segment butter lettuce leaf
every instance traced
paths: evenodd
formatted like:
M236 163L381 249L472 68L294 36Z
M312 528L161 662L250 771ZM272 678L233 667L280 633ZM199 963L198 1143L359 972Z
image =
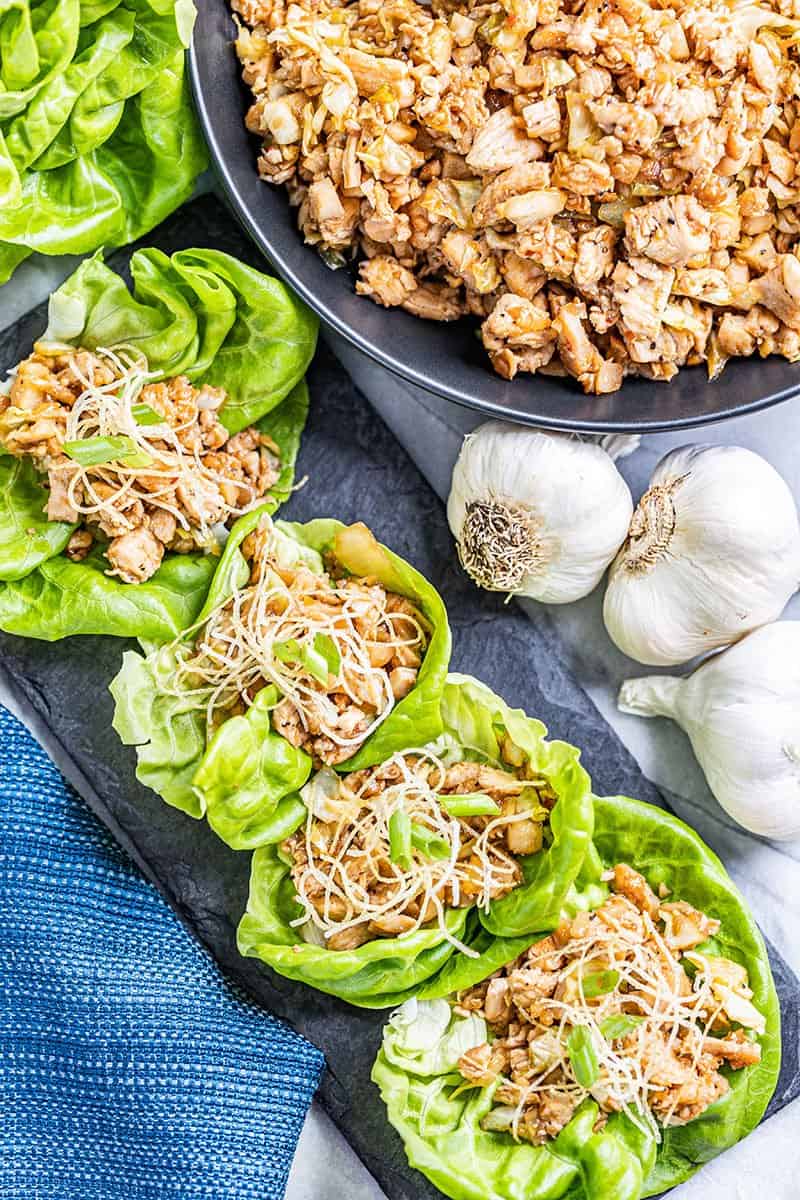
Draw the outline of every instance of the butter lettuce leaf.
M435 1014L441 1031L439 1044L424 1040L432 1023L427 1006L443 1004L441 999L412 1001L388 1022L372 1075L380 1090L391 1123L402 1137L409 1160L452 1200L550 1200L556 1196L577 1200L633 1200L663 1192L690 1177L699 1166L746 1136L759 1123L778 1080L780 1061L780 1013L764 942L745 903L716 856L693 831L676 818L656 808L624 797L595 799L595 852L588 856L570 896L573 909L602 902L604 887L600 876L604 869L624 861L644 874L653 889L664 883L673 899L682 899L721 921L721 928L710 944L708 952L727 956L747 968L754 1004L767 1019L760 1064L727 1074L731 1090L691 1123L662 1129L661 1143L622 1113L615 1113L595 1132L598 1106L587 1098L557 1138L539 1147L516 1141L507 1133L482 1131L479 1124L491 1107L494 1087L463 1089L463 1079L453 1071L452 1056L441 1052L446 1039L459 1043L459 1028L467 1019L452 1011L446 1027L438 1008ZM484 935L480 946L487 975L509 960L512 941L499 939L493 948ZM461 974L455 956L422 995L430 995L442 979L455 991L476 981Z
M121 246L145 234L191 195L196 178L207 166L207 153L192 107L184 58L195 16L191 0L116 0L82 4L77 0L48 0L34 5L27 0L0 0L0 283L9 277L22 257L34 250L45 254L90 253L101 247Z
M334 951L302 941L291 922L303 913L296 901L288 866L282 861L275 845L263 845L253 853L250 891L247 910L238 927L237 944L241 954L257 958L285 977L299 981L360 1007L373 1008L390 1007L411 995L420 984L436 973L453 951L453 946L436 926L389 939L378 939L348 951ZM449 934L461 938L464 934L468 918L467 910L451 910L446 917Z
M247 713L223 721L199 758L189 786L197 804L183 790L180 808L206 818L221 838L237 850L282 840L300 824L306 811L297 792L311 773L311 758L303 751L294 749L272 730L270 712L280 698L275 687L264 689ZM382 761L400 748L432 741L442 732L441 704L450 653L450 633L444 606L436 590L412 566L378 543L364 525L346 526L335 520L317 520L304 525L276 521L278 556L287 566L302 562L317 574L323 572L323 556L332 555L341 567L354 574L370 573L386 586L406 594L424 614L432 634L414 687L342 770ZM147 776L137 772L139 779L152 787L154 761L163 751L160 780L170 772L170 739L158 725L163 709L148 700L143 712L151 712L150 724L132 723L125 711L137 691L126 687L123 676L135 666L129 658L111 688L117 706L114 724L125 741L135 727L140 762L147 760ZM232 529L195 623L199 625L207 614L224 602L235 586L244 586L250 573L239 546L269 508L263 505L240 518ZM153 687L170 673L159 674L159 651L146 656ZM164 787L155 787L166 801L173 803ZM179 793L177 785L168 790L172 797Z
M137 331L145 330L152 364L172 375L183 371L202 383L231 338L236 340L229 373L220 367L214 377L239 397L249 361L252 389L263 387L262 414L248 401L256 426L277 444L281 461L280 475L259 511L274 512L292 491L295 464L310 399L302 374L313 351L316 322L307 323L306 310L275 281L261 275L263 285L276 301L282 290L287 304L282 323L287 329L295 318L307 331L288 344L283 368L276 349L267 372L257 353L263 342L254 334L252 359L240 339L249 336L262 287L254 270L254 294L237 292L209 266L200 266L202 251L188 272L195 286L188 288L169 257L151 249L133 255L134 296L121 278L97 257L84 262L51 298L47 339L90 347L137 341ZM46 520L47 488L30 461L0 454L0 629L49 641L80 632L132 636L158 643L169 641L196 620L221 560L168 553L155 577L143 584L126 584L105 574L107 566L100 547L84 562L70 562L63 554L74 525ZM237 262L224 255L214 259L220 270L236 273ZM240 308L247 309L247 320L238 317ZM190 564L183 570L174 564L183 560Z

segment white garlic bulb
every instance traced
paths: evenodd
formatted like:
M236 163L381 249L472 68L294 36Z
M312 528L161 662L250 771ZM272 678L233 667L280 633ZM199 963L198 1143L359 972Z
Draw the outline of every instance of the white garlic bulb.
M700 666L690 677L654 676L628 680L621 687L618 704L621 711L638 715L672 717L687 734L711 789L723 809L744 828L771 839L800 838L800 622L786 621L765 626Z
M625 654L645 665L676 665L737 640L750 631L776 619L800 584L800 524L795 501L785 481L767 461L748 449L726 446L687 446L672 451L659 464L633 516L628 537L611 568L604 604L604 621L611 638Z
M624 539L633 509L631 494L610 455L598 445L563 434L551 433L500 422L488 422L466 437L453 472L447 512L463 567L481 588L522 595L550 603L565 603L583 597L593 590Z

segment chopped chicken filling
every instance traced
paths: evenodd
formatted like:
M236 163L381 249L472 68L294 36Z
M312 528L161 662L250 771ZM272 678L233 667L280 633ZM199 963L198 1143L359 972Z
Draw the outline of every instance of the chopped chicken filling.
M492 1039L467 1051L458 1062L461 1076L472 1085L497 1087L483 1126L539 1145L556 1136L588 1095L598 1103L603 1122L608 1114L624 1110L641 1127L648 1126L659 1138L659 1126L681 1125L693 1120L730 1089L725 1069L738 1070L760 1061L760 1045L753 1037L764 1032L765 1020L754 1006L746 969L736 962L696 948L719 932L720 923L684 902L659 899L642 876L623 863L608 873L613 893L594 913L581 913L486 980L456 996L455 1012L484 1016Z
M241 545L250 569L250 579L206 619L192 648L178 645L177 694L194 696L198 707L206 708L209 731L229 716L245 712L262 689L274 684L280 698L270 712L273 726L290 744L309 753L316 764L334 765L349 759L415 684L427 645L430 630L424 617L406 597L388 591L375 579L317 574L306 565L283 566L274 552L272 522L266 517Z
M0 442L7 454L31 459L47 489L47 519L78 524L65 550L73 562L87 557L97 537L103 544L111 573L126 583L144 582L156 572L167 550L217 549L213 527L227 523L265 496L280 474L279 450L271 438L251 426L231 436L218 417L226 391L208 386L194 387L185 376L157 380L142 358L125 352L75 350L68 347L39 346L14 371L7 394L0 393Z
M358 259L357 291L382 305L440 321L477 317L492 366L504 378L536 371L573 376L587 392L613 392L628 374L668 380L682 365L704 363L714 378L732 355L774 354L800 361L800 160L798 18L789 0L666 0L654 8L635 0L431 0L231 0L242 22L236 47L254 100L246 124L263 142L257 170L265 181L286 186L303 235L333 267Z
M474 953L447 932L444 915L448 909L487 905L514 889L523 879L519 859L542 849L544 823L556 798L550 786L509 746L511 762L498 767L478 762L447 763L428 751L398 753L382 765L341 776L326 770L317 775L302 791L309 813L307 823L281 845L292 862L291 874L304 914L298 921L306 934L316 932L330 950L352 949L375 938L397 936L436 920L447 938L469 955ZM459 816L458 802L477 799L492 811L481 815ZM407 844L403 849L400 822L407 828Z

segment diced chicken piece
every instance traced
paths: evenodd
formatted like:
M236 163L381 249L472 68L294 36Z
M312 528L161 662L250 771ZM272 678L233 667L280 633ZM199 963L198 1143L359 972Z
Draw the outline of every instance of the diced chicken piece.
M612 885L614 891L626 897L643 912L654 918L658 915L659 907L659 901L643 876L626 864L619 864L614 867Z
M646 259L634 259L626 263L620 260L614 269L612 277L612 296L618 307L622 326L632 334L653 339L659 335L675 275L673 271L660 267Z
M343 951L356 949L370 940L370 934L366 924L359 924L334 933L326 941L326 947L332 951Z
M585 295L595 298L598 294L597 284L613 270L614 262L614 250L617 238L616 231L608 226L600 226L582 234L578 239L577 250L577 257L573 271L573 280L577 289Z
M614 190L614 179L608 164L603 161L595 161L588 158L577 159L561 152L556 154L553 175L553 182L557 187L580 196L595 196Z
M553 322L553 328L556 332L558 351L562 362L568 371L578 379L585 391L598 394L617 390L622 385L623 373L622 365L604 358L590 340L583 323L586 314L583 302L573 301L562 307Z
M625 216L626 246L630 254L643 256L668 267L703 266L710 251L710 217L708 212L693 196L677 196L655 201L628 211Z
M492 114L476 135L466 159L467 164L476 171L483 173L499 172L520 164L542 158L544 153L543 143L538 139L529 137L522 122L510 108L500 108Z
M720 927L720 922L705 915L684 901L676 901L660 905L659 915L665 923L664 941L672 950L683 950L695 947L717 933Z
M79 519L79 514L69 496L69 484L75 473L66 464L67 460L60 460L58 466L51 467L48 472L48 482L49 488L47 508L47 518L51 521L62 521L72 523ZM77 494L80 495L80 487Z
M473 210L472 216L474 224L479 228L494 224L503 219L502 212L504 203L511 198L527 192L549 189L551 172L549 164L538 162L527 162L509 168L493 178L483 190Z
M742 1029L733 1032L723 1039L712 1037L705 1037L702 1044L703 1052L718 1058L726 1060L734 1070L741 1069L761 1061L761 1048L759 1044L750 1040Z
M142 582L152 577L160 565L164 554L164 546L147 528L140 527L112 539L108 546L107 555L113 574L121 578L123 582L133 584Z
M416 683L418 673L417 669L405 667L397 667L389 672L389 679L393 695L395 700L399 700L409 694L414 687Z
M606 95L599 99L588 103L589 111L602 130L617 137L623 145L638 151L647 151L651 149L659 134L659 125L655 115L639 105L618 100Z
M543 842L543 833L541 823L530 820L524 820L508 825L506 838L509 851L513 854L520 856L531 855L541 850Z
M747 315L725 313L720 322L717 333L720 352L730 356L749 356L774 335L780 324L777 318L765 308L756 305Z
M511 1014L511 1005L509 991L509 980L503 976L490 980L486 992L484 1010L487 1022L494 1026L507 1024Z
M342 46L337 51L337 56L352 73L360 95L369 98L375 95L383 87L387 88L400 107L404 108L412 104L415 96L415 86L407 63L398 59L374 56L350 46Z
M672 1127L686 1124L702 1114L711 1105L728 1092L730 1086L726 1078L714 1072L690 1078L683 1082L664 1091L654 1093L651 1103L654 1112L663 1121Z
M351 240L357 223L359 212L359 203L357 199L340 197L335 186L330 178L325 178L311 184L308 191L307 200L309 214L324 243L331 246L347 246Z
M367 296L385 307L400 306L417 290L417 283L412 273L400 264L397 259L387 255L378 255L361 263L359 270L359 279L355 287L359 294Z
M779 318L783 324L796 331L800 331L800 260L793 254L780 255L776 267L752 282L751 292L755 300Z
M458 1068L461 1074L471 1082L482 1087L487 1086L495 1082L498 1072L492 1061L493 1057L492 1048L489 1043L484 1043L465 1052L458 1061Z
M431 283L419 284L402 304L403 308L414 315L425 319L446 322L457 320L464 314L465 310L456 289L443 284Z

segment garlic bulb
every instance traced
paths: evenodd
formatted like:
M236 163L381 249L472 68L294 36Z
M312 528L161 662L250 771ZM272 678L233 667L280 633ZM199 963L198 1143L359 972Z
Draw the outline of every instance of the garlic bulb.
M495 591L519 594L549 603L565 603L582 597L592 591L624 539L633 508L630 492L609 454L598 445L566 435L535 430L499 422L488 422L466 438L453 471L447 514L463 567L479 586Z
M611 568L604 604L604 622L613 641L625 654L646 665L676 665L736 640L752 630L776 619L800 584L800 525L795 501L787 484L767 461L745 448L722 446L691 446L673 450L660 462L634 514L627 540Z
M711 790L725 811L746 829L772 839L788 839L800 836L800 622L785 621L765 626L700 666L689 678L658 676L627 680L622 686L617 704L623 712L646 716L669 716L688 734Z

